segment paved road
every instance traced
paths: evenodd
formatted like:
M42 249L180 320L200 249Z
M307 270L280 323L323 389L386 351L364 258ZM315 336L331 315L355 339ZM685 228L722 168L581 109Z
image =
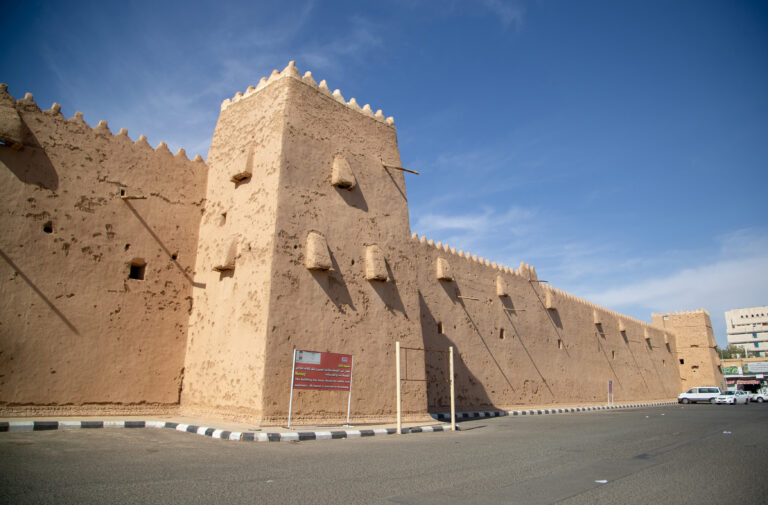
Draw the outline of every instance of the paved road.
M461 423L466 431L295 443L262 443L228 442L166 430L144 429L117 429L8 433L0 433L0 502L19 504L75 503L186 504L208 503L227 504L472 504L476 503L531 504L645 504L649 503L702 504L737 503L741 505L768 503L768 481L764 469L768 460L768 403L743 406L692 405L619 411L492 419Z

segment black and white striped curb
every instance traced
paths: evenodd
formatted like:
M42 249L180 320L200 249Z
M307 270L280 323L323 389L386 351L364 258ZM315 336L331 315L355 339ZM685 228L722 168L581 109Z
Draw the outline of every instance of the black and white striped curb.
M262 433L231 431L171 422L155 421L9 421L0 423L0 432L39 431L77 429L112 428L168 428L183 432L206 436L222 440L268 442L319 440L328 439L342 439L396 434L396 428L385 428L354 430L315 431L308 432ZM420 433L450 431L450 426L437 426L403 427L403 433Z
M480 411L456 413L456 421L462 420L510 416L539 415L550 414L583 412L592 411L633 408L652 407L672 405L676 405L677 401L669 401L665 402L656 402L613 405L608 405L547 409L498 411ZM441 413L437 414L430 414L433 418L439 421L450 421L450 413Z

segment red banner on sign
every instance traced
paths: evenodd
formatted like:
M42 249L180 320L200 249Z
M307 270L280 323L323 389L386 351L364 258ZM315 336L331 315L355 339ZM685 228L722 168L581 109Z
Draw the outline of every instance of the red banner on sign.
M352 356L344 354L326 353L296 350L293 383L294 388L300 389L350 391L352 364Z

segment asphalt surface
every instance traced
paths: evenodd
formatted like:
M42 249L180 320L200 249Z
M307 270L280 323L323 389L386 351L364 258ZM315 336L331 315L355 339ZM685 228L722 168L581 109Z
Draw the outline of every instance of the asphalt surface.
M633 504L664 503L677 504L768 503L768 482L764 469L768 460L768 403L733 406L695 405L571 414L495 418L462 423L463 431L456 433L430 433L357 439L272 443L227 442L168 430L142 429L113 429L0 433L0 502L19 504L121 503L130 504L195 504L199 503L254 504L472 504L476 503L533 504Z

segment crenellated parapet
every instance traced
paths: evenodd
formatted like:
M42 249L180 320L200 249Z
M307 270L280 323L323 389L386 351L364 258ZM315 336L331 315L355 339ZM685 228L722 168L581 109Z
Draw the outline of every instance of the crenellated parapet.
M611 320L615 321L621 332L626 332L629 325L637 325L643 328L651 328L660 329L655 325L617 312L539 281L535 267L522 261L517 269L500 264L479 256L430 239L425 236L414 233L411 236L411 242L418 247L423 247L438 251L445 254L447 259L454 257L459 261L469 262L496 272L502 276L497 282L496 289L498 296L502 296L506 291L503 274L533 282L541 287L546 308L552 310L557 310L558 300L582 305L593 311L595 324L604 324ZM702 311L693 311L690 313L698 313ZM489 286L490 291L494 286Z
M175 154L171 153L165 142L160 142L154 149L148 142L146 136L142 134L134 142L128 135L127 129L121 128L117 134L113 134L106 120L101 120L92 128L85 120L82 112L78 111L70 118L65 118L61 111L61 105L54 102L48 110L41 109L35 101L32 93L26 93L23 98L16 99L8 93L7 84L0 84L0 140L12 145L18 150L25 146L32 147L40 147L33 133L27 125L26 116L36 116L42 121L52 121L66 127L70 135L90 135L115 142L119 142L121 147L130 144L138 151L154 151L158 157L190 163L190 167L205 168L205 162L198 153L191 161L183 148L179 148ZM65 140L75 145L82 143L74 137Z
M461 260L481 265L497 271L501 273L505 273L522 277L532 280L537 280L537 275L534 267L522 262L517 270L512 267L510 267L492 262L488 259L454 248L449 245L429 239L425 236L419 236L416 232L411 235L412 243L435 249L439 251L456 257Z
M381 109L374 111L370 104L366 104L361 107L355 97L346 100L339 89L331 91L327 84L326 80L321 80L318 84L314 79L312 73L308 70L302 77L295 65L295 61L290 61L283 71L273 70L269 77L262 77L257 86L250 86L243 92L237 92L233 98L224 100L221 105L222 112L234 104L247 99L272 84L284 78L289 78L297 80L353 110L372 119L393 127L395 124L393 116L385 117Z
M652 316L653 317L676 316L693 316L705 314L709 317L710 315L708 311L703 308L691 310L683 311L679 311L663 313L653 313Z

